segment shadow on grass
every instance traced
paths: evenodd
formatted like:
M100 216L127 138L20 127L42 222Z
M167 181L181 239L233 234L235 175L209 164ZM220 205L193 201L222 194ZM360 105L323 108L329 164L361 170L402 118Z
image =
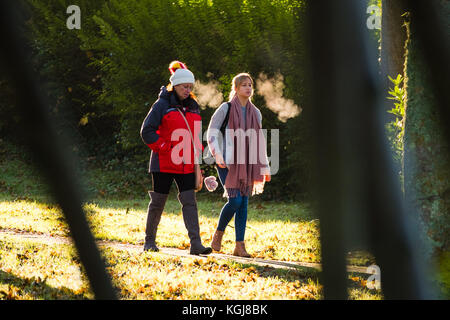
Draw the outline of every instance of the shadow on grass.
M44 280L34 278L22 278L0 270L0 284L8 284L8 290L6 291L0 289L0 300L18 300L27 299L26 296L31 296L35 299L54 300L84 300L89 299L83 295L85 294L78 294L66 287L59 288L55 288L47 284Z

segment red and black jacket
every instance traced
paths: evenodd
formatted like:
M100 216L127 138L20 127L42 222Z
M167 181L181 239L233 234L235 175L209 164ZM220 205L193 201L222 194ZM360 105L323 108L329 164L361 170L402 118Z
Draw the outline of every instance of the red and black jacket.
M180 102L177 97L175 91L169 91L164 87L162 87L158 100L154 103L144 121L141 128L141 137L143 141L152 151L150 159L149 172L161 172L182 174L186 174L194 172L194 153L190 135L186 123L178 110L181 110L185 116L192 132L198 150L204 150L199 137L201 130L201 119L199 107L196 101L190 97ZM168 148L166 144L170 144Z

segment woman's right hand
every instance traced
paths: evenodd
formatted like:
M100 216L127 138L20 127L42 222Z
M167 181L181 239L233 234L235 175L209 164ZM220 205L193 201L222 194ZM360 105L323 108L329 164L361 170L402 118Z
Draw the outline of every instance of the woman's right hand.
M215 156L216 164L221 168L226 168L226 165L224 160L221 154L216 154Z
M160 147L159 151L164 152L169 152L171 149L171 144L167 142L163 142L160 146Z

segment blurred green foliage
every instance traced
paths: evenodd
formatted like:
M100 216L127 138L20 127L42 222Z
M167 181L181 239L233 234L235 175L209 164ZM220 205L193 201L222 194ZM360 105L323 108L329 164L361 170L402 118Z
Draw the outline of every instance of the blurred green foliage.
M393 119L385 125L387 136L391 149L396 167L400 174L400 180L403 181L402 165L403 155L404 122L406 99L406 93L403 84L403 78L400 74L394 79L389 76L389 79L393 85L393 88L390 88L388 92L388 99L393 100L393 106L388 112L393 115Z
M73 151L84 157L95 157L102 168L112 163L128 169L146 167L150 150L142 143L139 133L142 122L157 97L160 87L169 83L168 64L175 59L185 62L199 80L204 83L215 81L226 100L230 90L232 77L239 72L249 72L256 79L261 72L270 77L280 74L284 77L283 97L292 100L303 109L303 113L285 122L280 121L275 113L268 109L263 97L255 95L253 102L263 111L263 128L280 130L280 169L267 186L263 197L299 199L307 196L309 189L309 151L308 122L302 115L308 109L305 82L304 1L292 0L130 0L76 1L81 10L81 30L69 30L66 26L67 8L72 2L64 0L22 0L28 9L29 18L27 23L32 51L32 63L39 76L49 102L49 107L59 131L75 133ZM0 119L0 129L5 137L14 137L15 133L6 119ZM204 132L215 109L202 105L203 128ZM13 102L7 97L0 109L10 107ZM211 166L203 165L207 173L216 173Z

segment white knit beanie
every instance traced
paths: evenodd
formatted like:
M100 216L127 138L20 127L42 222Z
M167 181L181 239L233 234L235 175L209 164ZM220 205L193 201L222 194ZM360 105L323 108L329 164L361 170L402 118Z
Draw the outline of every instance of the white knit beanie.
M193 74L190 70L186 69L177 69L170 78L170 82L173 86L184 83L190 83L194 84L195 83L195 79Z

